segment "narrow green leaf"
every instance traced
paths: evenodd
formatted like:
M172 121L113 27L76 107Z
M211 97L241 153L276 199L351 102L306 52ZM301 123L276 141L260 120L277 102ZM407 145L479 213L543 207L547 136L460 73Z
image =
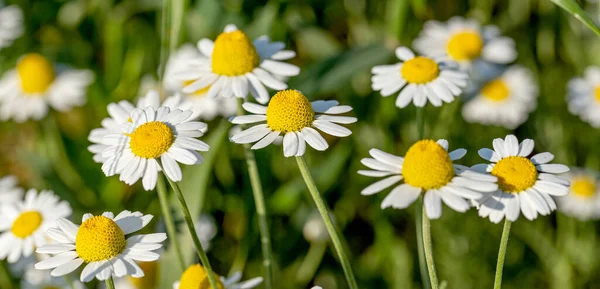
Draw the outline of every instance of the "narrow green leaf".
M587 26L599 36L600 36L600 28L593 20L581 7L575 0L550 0L554 3L565 10Z

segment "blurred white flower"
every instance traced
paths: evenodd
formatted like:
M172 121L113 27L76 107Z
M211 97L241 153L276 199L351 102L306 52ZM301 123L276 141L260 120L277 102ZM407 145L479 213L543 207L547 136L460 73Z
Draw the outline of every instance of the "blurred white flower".
M86 101L86 92L88 87L94 80L93 72L86 70L67 70L57 73L53 64L40 54L27 54L20 58L15 69L7 71L0 80L0 119L4 120L13 119L17 122L23 122L29 119L39 120L47 115L49 106L60 112L70 111L73 107L82 106Z
M17 186L18 182L17 178L13 175L10 175L0 178L0 205L4 204L13 203L22 200L24 190Z
M587 122L592 126L596 128L600 128L600 68L596 67L587 67L582 78L578 77L571 79L568 84L568 90L567 99L569 110L572 114L579 116L583 121Z
M0 49L10 46L13 42L16 39L22 35L24 30L23 23L23 17L22 12L20 8L14 5L4 7L2 1L0 1Z
M416 56L408 47L398 47L395 51L396 56L402 61L392 65L386 65L376 66L372 68L372 89L380 92L383 97L387 97L400 91L396 99L396 107L403 108L407 106L412 102L416 107L424 107L428 101L433 105L437 107L441 106L444 102L449 103L453 101L455 97L461 94L463 89L467 84L468 75L466 73L456 70L456 65L452 62L444 62L439 59L423 56Z
M511 38L502 36L500 30L495 26L490 25L482 27L476 20L459 17L453 17L444 23L435 20L426 22L419 36L413 44L416 50L423 54L434 56L444 57L448 59L456 62L464 69L469 69L478 62L484 62L496 64L507 64L515 60L517 56L515 47L515 43Z
M38 270L33 267L33 262L26 270L21 281L21 289L85 289L85 286L80 282L74 279L71 284L68 284L65 278L61 277L52 277L49 272L45 271ZM40 260L45 260L51 257L43 254L38 254L43 258Z
M558 209L565 214L571 216L575 217L581 220L588 220L600 218L600 188L598 180L598 173L582 169L573 169L565 176L570 182L569 194L561 197L556 197L558 204Z
M208 279L208 275L204 267L199 264L189 266L182 275L180 279L173 284L173 289L202 288L210 288ZM240 272L236 272L231 276L227 278L222 277L214 279L218 284L218 288L229 289L251 289L256 287L262 283L263 279L262 277L257 277L246 281L240 282L242 275Z
M509 68L499 77L490 81L483 85L478 95L463 106L462 113L465 120L469 122L474 122L489 125L495 125L502 126L509 129L514 129L526 121L530 113L536 108L539 90L530 70L516 65Z
M204 250L207 251L210 249L212 239L217 235L217 229L215 221L213 217L207 214L202 214L194 223L198 237Z
M325 225L322 219L318 213L312 213L307 220L303 227L303 233L304 237L307 241L314 242L325 242L329 240L329 234Z

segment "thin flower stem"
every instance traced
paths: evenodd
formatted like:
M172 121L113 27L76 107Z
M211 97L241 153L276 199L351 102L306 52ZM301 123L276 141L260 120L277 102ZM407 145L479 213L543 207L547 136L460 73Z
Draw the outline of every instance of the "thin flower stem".
M192 237L195 246L197 251L198 256L202 264L205 268L207 272L210 285L212 289L218 289L217 284L214 277L215 277L207 255L201 244L196 232L195 226L189 211L187 204L183 195L177 183L172 181L168 176L166 178L176 195L181 207L181 209L189 231Z
M427 265L429 275L430 283L432 289L438 289L438 281L433 254L432 247L431 233L430 226L430 221L426 214L425 210L422 210L423 242L425 257Z
M511 221L505 218L503 229L498 256L497 264L496 268L494 285L494 289L500 289L502 282L503 268L506 254L507 246L510 233L511 225Z
M166 187L164 179L160 174L157 180L157 192L158 194L162 212L164 218L167 231L171 246L172 246L176 253L179 263L181 271L182 273L186 268L185 263L179 244L176 232L176 228L174 222L169 206Z
M265 270L265 285L266 289L270 289L273 288L273 267L274 265L270 235L267 216L265 200L257 165L254 153L248 143L243 145L249 175L258 218L261 244L263 256L263 263ZM244 111L241 106L243 100L239 99L238 106L238 115L243 115Z
M324 222L341 263L350 289L359 289L349 260L342 244L341 237L337 230L331 217L329 214L327 206L319 192L317 187L310 173L310 171L303 157L299 155L296 159L299 169L311 195Z
M105 281L106 283L106 289L115 289L115 287L114 282L112 277L110 277Z
M160 29L161 33L160 50L160 61L158 71L158 75L159 83L162 83L163 78L170 49L170 37L169 33L170 29L170 23L169 18L170 14L171 0L162 0L161 21L161 25Z
M415 224L417 240L418 252L419 266L421 277L423 284L423 288L428 289L433 287L430 280L430 273L428 269L427 261L425 256L424 235L423 219L427 218L423 212L423 202L422 198L418 198L415 208ZM424 139L424 108L417 108L416 113L416 124L417 128L418 140ZM429 236L430 232L427 233Z
M15 288L13 284L13 281L12 276L8 268L6 260L0 260L0 269L5 276L7 281L5 285L9 286L8 287L7 289L11 289Z

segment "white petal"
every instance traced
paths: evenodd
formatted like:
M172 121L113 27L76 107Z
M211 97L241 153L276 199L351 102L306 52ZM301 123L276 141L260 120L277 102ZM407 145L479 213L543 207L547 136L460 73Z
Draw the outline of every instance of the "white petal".
M531 161L535 164L545 164L552 161L554 159L554 155L548 152L545 152L534 155L535 156L531 157Z
M320 120L316 120L313 122L313 126L314 126L322 131L331 135L341 137L345 137L351 135L352 133L350 130L342 126L332 123L328 121Z
M442 213L441 198L433 191L430 190L425 193L424 202L424 208L427 215L430 219L436 219L440 217Z
M513 135L507 135L505 138L504 146L505 150L509 157L510 156L517 156L519 152L519 146L518 139Z
M525 139L519 146L519 152L518 156L527 157L529 156L534 149L534 141L530 139Z
M569 167L565 165L559 164L539 164L541 165L536 165L536 167L539 171L547 173L554 173L556 174L565 173L569 171Z
M404 209L411 205L421 194L421 189L413 187L407 184L402 184L393 189L386 197L382 202L381 207L383 209L390 207L397 209Z
M314 129L312 128L307 127L303 129L302 130L302 134L303 134L306 141L310 146L317 150L322 151L326 150L328 148L328 144L324 138Z
M392 176L376 182L370 185L361 191L362 196L363 195L371 195L379 192L395 184L401 180L402 180L402 177L397 175L393 175L395 176Z
M283 146L284 156L287 157L295 156L297 152L298 148L298 139L295 133L291 132L293 133L286 133L284 136L283 142Z

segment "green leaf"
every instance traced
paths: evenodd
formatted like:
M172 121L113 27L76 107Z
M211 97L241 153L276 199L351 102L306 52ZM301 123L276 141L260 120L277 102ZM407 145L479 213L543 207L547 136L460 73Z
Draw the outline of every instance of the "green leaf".
M600 36L600 28L593 20L581 7L575 0L550 0L554 3L568 12L587 26L599 36Z

